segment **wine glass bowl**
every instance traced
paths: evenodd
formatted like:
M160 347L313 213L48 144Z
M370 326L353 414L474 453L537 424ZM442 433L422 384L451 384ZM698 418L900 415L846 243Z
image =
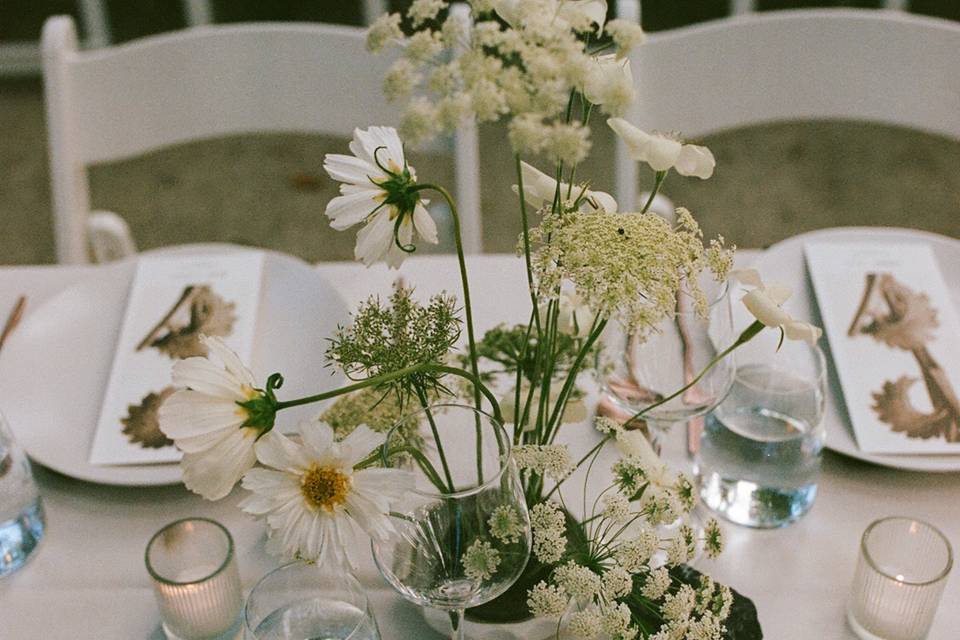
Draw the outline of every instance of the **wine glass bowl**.
M462 405L435 405L423 411L416 421L421 445L415 454L394 446L396 442L409 441L410 419L392 429L382 449L387 466L405 466L415 474L415 486L392 511L394 531L386 540L374 539L372 545L375 562L386 581L405 598L419 605L450 611L455 633L461 632L463 610L489 601L505 592L521 576L530 554L531 538L529 519L521 483L510 457L510 440L501 424L483 412Z
M597 368L605 402L612 411L628 418L644 411L644 421L663 424L686 421L707 413L723 400L733 384L735 366L732 355L713 362L734 341L733 323L728 284L703 277L700 285L707 298L706 309L697 310L689 293L681 291L675 311L643 336L628 331L617 323L610 323L602 336L602 349L598 350ZM683 392L672 396L695 379L696 383Z

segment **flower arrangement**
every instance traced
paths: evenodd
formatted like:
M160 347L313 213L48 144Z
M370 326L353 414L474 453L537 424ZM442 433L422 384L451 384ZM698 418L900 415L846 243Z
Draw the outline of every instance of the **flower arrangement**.
M731 276L733 256L720 237L705 244L692 213L678 208L676 224L647 211L669 172L705 179L715 170L711 151L669 135L645 132L620 117L636 97L628 55L644 38L640 25L621 20L608 21L605 0L471 0L472 21L461 21L444 0L414 0L407 13L382 16L368 32L371 52L397 47L401 53L383 81L388 97L405 103L399 131L379 126L355 130L348 155L328 154L323 167L341 188L325 210L332 226L340 231L359 226L354 256L368 266L379 261L398 269L420 242L437 243L437 228L422 196L433 191L451 207L463 299L439 295L422 304L400 285L386 303L370 298L332 338L326 357L351 380L346 386L310 397L280 400L281 374L272 375L261 389L241 362L216 338L204 339L210 355L178 361L173 370L175 392L160 409L161 430L182 450L186 486L212 500L225 496L239 481L249 494L240 507L267 522L273 546L285 554L310 560L343 561L344 525L355 524L376 539L391 530L391 504L411 485L408 472L380 467L384 431L443 400L458 396L512 428L512 445L532 526L533 558L507 597L474 610L475 619L507 621L549 616L576 638L721 639L734 596L708 578L685 579L680 567L702 551L711 558L722 551L722 536L715 520L698 529L686 522L696 498L690 480L667 469L632 422L695 385L700 376L623 424L599 416L591 449L575 452L557 436L587 418L578 384L608 323L618 323L640 340L673 313L681 296L704 314L708 301L697 283L702 273L721 281ZM468 120L505 123L513 150L521 231L517 251L525 266L530 305L527 323L497 326L478 337L473 322L468 273L454 200L442 186L421 181L406 160L403 143L419 144ZM577 178L577 167L590 151L590 121L600 111L634 158L656 171L651 196L639 212L621 212L615 199ZM780 307L789 292L763 283L754 271L736 274L753 289L743 301L758 319L721 351L714 364L768 326L790 339L817 340L820 330L790 317ZM602 449L616 445L622 457L609 470L610 484L577 513L566 492L570 475L583 467L589 476ZM283 436L273 427L284 408L335 399L316 422L300 424L298 437ZM498 551L485 541L469 547L461 558L465 575L479 581L498 571ZM509 542L528 534L516 513L508 508L495 510L487 523L493 539ZM413 430L394 453L423 468L428 464ZM429 475L440 490L446 486L442 472L431 467ZM547 174L526 161L535 158L551 167ZM467 345L458 351L463 328Z

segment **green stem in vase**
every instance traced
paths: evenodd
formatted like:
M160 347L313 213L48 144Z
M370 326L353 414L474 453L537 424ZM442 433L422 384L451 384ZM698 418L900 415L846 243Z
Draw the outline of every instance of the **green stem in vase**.
M541 323L533 275L529 235L529 226L524 189L521 160L519 154L515 154L515 161L518 184L518 194L520 205L525 266L535 325L537 330L538 340L541 334Z
M418 190L431 189L442 195L449 208L454 224L454 235L464 299L464 307L467 327L471 369L475 379L479 381L480 377L470 294L469 283L462 242L460 220L456 205L447 190L441 186L427 183L414 188ZM482 444L482 430L479 414L476 418L476 438L477 456L476 465L479 485L483 483ZM481 410L481 391L475 383L473 387L474 402L477 409Z
M430 408L426 394L420 386L415 386L417 396L423 409L431 429L440 459L446 482L448 489L447 493L454 493L455 487L443 447L437 426Z
M318 402L373 386L389 383L432 367L430 363L419 363L388 373L368 378L352 384L329 391L309 396L286 401L278 401L274 407L278 411L289 408ZM275 386L279 388L279 384Z

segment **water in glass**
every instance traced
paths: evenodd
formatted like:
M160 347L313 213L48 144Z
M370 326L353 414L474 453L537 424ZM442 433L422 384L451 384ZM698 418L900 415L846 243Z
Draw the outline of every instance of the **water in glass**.
M253 636L259 640L348 640L379 640L379 635L375 625L363 610L348 602L322 598L311 598L293 602L274 611L264 618L257 626Z
M825 431L820 423L823 392L816 380L769 364L750 363L740 367L729 396L707 417L697 462L701 496L706 505L736 523L759 527L783 526L801 517L814 503Z
M38 491L26 456L14 441L2 415L0 415L0 577L13 572L23 565L42 539L45 525L44 514Z

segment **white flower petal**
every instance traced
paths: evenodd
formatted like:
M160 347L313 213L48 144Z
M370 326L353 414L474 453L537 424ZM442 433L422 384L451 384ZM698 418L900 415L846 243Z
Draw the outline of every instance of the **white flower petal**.
M438 239L437 228L434 220L427 210L422 204L418 203L414 208L413 219L413 223L418 234L427 242L433 244L438 244Z
M789 299L792 294L792 290L789 286L775 283L763 288L764 293L776 304L781 305Z
M226 400L237 401L246 401L247 397L242 388L243 382L220 366L203 357L192 357L178 361L173 365L171 378L175 387L188 388L201 393Z
M716 163L712 152L706 147L695 145L686 144L681 147L680 155L677 158L675 166L676 170L680 175L689 176L694 176L702 179L706 179L712 176Z
M253 448L256 431L249 429L239 429L229 433L214 446L201 453L185 453L181 461L184 483L189 489L209 500L217 500L226 496L247 471L252 468L256 460Z
M746 294L741 300L751 314L758 320L765 325L769 327L778 327L788 322L792 321L792 318L775 302L760 289L754 289Z
M558 17L578 23L577 16L584 16L597 25L602 29L605 23L607 14L607 4L605 0L561 0L558 12Z
M819 327L803 322L794 320L786 323L783 326L784 331L787 338L793 340L802 340L812 345L816 343L822 335L822 331Z
M333 180L358 185L370 185L372 179L382 179L387 176L381 169L358 157L340 154L327 154L324 159L323 168Z
M385 209L381 209L358 233L354 256L368 266L383 258L390 248L394 241L393 232L393 222L390 218L389 212Z
M415 482L415 475L412 471L401 469L369 468L356 471L353 475L354 485L358 490L377 495L393 500L401 498L405 493L414 488Z
M376 193L380 194L384 192L372 192L365 190L357 192L338 196L329 201L325 210L325 214L331 221L330 226L337 230L344 230L365 220L377 207L380 203L371 196Z
M194 391L182 390L174 393L159 407L158 418L161 431L171 439L189 438L228 428L237 428L245 422L246 418L235 403L229 400L222 400Z
M256 459L262 464L283 471L288 471L292 472L298 469L303 469L309 465L308 458L302 447L274 429L260 437L255 446Z
M366 425L359 425L340 442L340 450L342 458L351 468L356 464L368 456L372 452L382 445L385 440L385 435L380 433L375 432Z
M306 454L309 458L316 459L322 459L329 455L329 451L334 444L335 440L335 435L331 426L323 422L301 422L298 428L300 434L304 445L308 448Z
M589 191L585 194L587 198L594 201L599 208L599 209L608 213L616 213L618 210L618 203L610 194L599 191Z
M673 167L680 153L682 146L679 142L659 135L649 134L621 118L610 118L606 122L624 142L631 157L636 161L648 163L655 171L665 171Z
M256 384L252 373L242 362L237 354L231 350L221 338L213 336L205 336L201 339L210 352L210 355L221 362L227 371L237 379L240 383L252 387Z

